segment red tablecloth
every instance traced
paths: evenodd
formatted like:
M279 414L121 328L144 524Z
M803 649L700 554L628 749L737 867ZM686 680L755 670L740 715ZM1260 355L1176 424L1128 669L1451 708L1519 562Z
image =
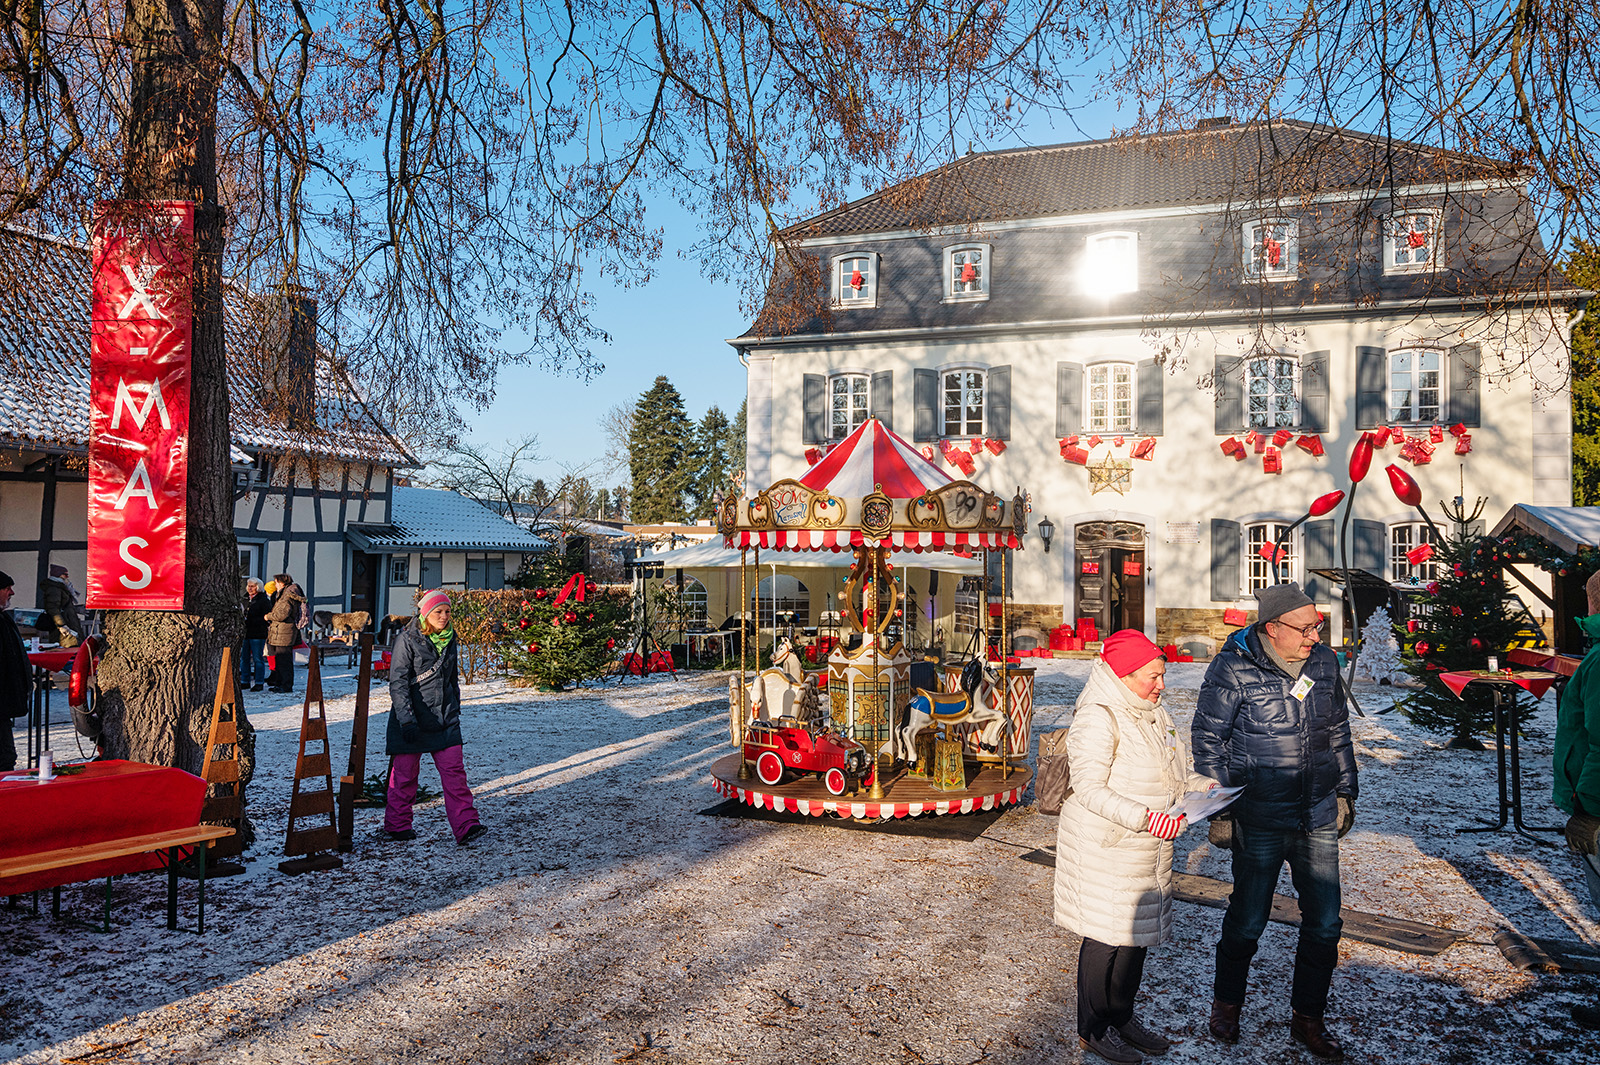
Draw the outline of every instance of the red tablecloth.
M11 857L128 836L197 826L206 789L205 780L178 769L117 760L85 764L81 773L59 776L43 785L36 781L0 782L0 857ZM158 854L128 856L17 877L0 878L0 896L25 893L61 885L162 867Z
M1459 671L1440 673L1440 679L1457 697L1461 697L1464 690L1470 683L1511 683L1530 692L1537 698L1543 696L1557 678L1555 674L1542 672L1528 673L1512 673L1508 671L1491 672L1487 671Z
M31 664L37 667L42 667L51 672L61 672L71 667L72 663L78 652L77 648L28 652L28 658Z

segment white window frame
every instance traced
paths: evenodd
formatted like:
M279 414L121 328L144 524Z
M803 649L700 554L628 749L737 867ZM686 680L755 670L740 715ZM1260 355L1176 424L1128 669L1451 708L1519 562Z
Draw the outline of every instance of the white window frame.
M1091 234L1086 238L1084 257L1080 270L1081 287L1089 295L1104 298L1138 291L1138 272L1139 256L1137 232L1118 230ZM1111 245L1126 243L1126 250L1115 259L1109 259L1111 253L1105 250Z
M871 401L871 377L868 373L857 371L841 371L829 375L827 389L828 441L839 441L846 437L870 417ZM838 384L845 384L849 386L846 396L849 402L847 409L847 425L841 433L835 422L835 390ZM856 418L855 400L857 396L855 386L861 385L859 395L861 402L859 410L860 418Z
M264 557L264 545L260 543L241 541L236 544L241 574L244 579L264 577L263 563Z
M679 591L679 608L682 614L682 620L689 626L704 629L709 625L709 593L704 583L692 575L684 574L682 587Z
M794 624L798 627L811 627L810 590L797 576L779 573L776 577L768 576L760 579L750 595L747 608L753 609L758 596L760 612L757 625L761 628L774 629L776 614L792 611L796 614ZM774 600L774 587L782 589L786 593Z
M878 272L879 254L872 252L855 251L836 256L830 262L832 306L841 309L870 308L877 306L878 292ZM856 268L862 268L865 295L857 295L850 282Z
M1097 433L1130 434L1136 431L1138 408L1138 387L1137 368L1134 363L1111 360L1087 364L1084 370L1084 401L1085 423L1089 432ZM1127 374L1127 413L1125 419L1114 416L1116 398L1112 391L1116 383L1112 374L1116 370L1125 370ZM1106 371L1108 395L1105 400L1106 410L1097 416L1095 408L1095 376L1098 371Z
M1291 524L1293 519L1265 519L1242 524L1241 536L1245 564L1240 567L1243 584L1242 598L1248 598L1268 586L1269 580L1273 573L1273 565L1259 554L1261 543L1275 543L1283 528ZM1288 553L1286 566L1279 562L1277 568L1277 577L1269 582L1274 584L1286 581L1304 584L1301 572L1302 556L1301 536L1304 529L1298 529L1289 534L1284 546ZM1258 532L1267 539L1258 537Z
M1406 559L1406 553L1425 542L1434 544L1436 551L1443 545L1433 536L1433 531L1424 522L1397 522L1389 526L1389 551L1390 579L1392 583L1407 585L1422 585L1439 578L1439 562L1435 559L1413 567Z
M408 586L412 585L411 572L411 555L407 554L390 555L389 566L389 586Z
M939 422L942 436L951 439L981 437L987 432L986 417L987 395L987 369L977 367L956 367L941 370L939 382ZM952 429L949 419L949 406L947 399L951 377L961 377L958 387L963 394L961 427ZM974 386L967 375L976 375L979 394L978 411L978 429L972 430L966 413L965 392Z
M1382 219L1384 273L1391 274L1426 272L1433 269L1438 255L1443 214L1438 208L1400 211L1387 216ZM1422 247L1426 249L1427 257L1420 262L1414 261L1415 253L1409 246L1409 234L1415 231L1411 228L1415 219L1427 218L1428 240ZM1404 245L1399 238L1403 226L1408 239Z
M989 299L992 273L992 247L986 243L969 243L946 247L943 254L944 270L944 302L958 302L981 301ZM959 274L970 256L977 274L977 279L969 283L959 281Z
M1246 429L1263 430L1275 430L1281 428L1294 428L1302 422L1302 395L1301 362L1297 355L1286 353L1271 353L1252 357L1246 361L1244 387ZM1252 406L1254 395L1250 387L1256 366L1269 360L1285 360L1293 365L1293 407L1290 413L1292 418L1287 422L1280 422L1273 418L1264 418L1262 424L1257 424ZM1264 415L1277 415L1270 404ZM1275 390L1268 393L1269 397L1280 394Z
M1250 282L1265 283L1297 279L1299 275L1298 230L1298 220L1289 218L1261 218L1243 224L1241 232L1242 240L1242 261L1245 279ZM1284 227L1282 261L1279 266L1263 268L1257 265L1255 252L1260 231L1265 227Z
M1422 344L1393 348L1386 352L1385 383L1386 415L1392 424L1432 424L1440 422L1445 412L1446 388L1445 374L1448 363L1448 353L1442 348ZM1396 372L1405 372L1414 376L1423 372L1415 368L1416 357L1425 354L1433 354L1438 361L1435 386L1430 390L1436 393L1432 416L1424 416L1426 406L1420 402L1421 388L1415 384L1409 386L1413 401L1407 410L1401 412L1394 404L1395 391L1394 376ZM1397 371L1393 363L1398 355L1412 355L1412 366L1404 371Z

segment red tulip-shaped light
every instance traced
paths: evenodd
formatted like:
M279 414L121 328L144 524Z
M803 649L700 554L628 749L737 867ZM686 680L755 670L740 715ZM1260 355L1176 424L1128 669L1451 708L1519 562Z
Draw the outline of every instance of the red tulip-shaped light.
M1363 433L1353 449L1349 466L1350 477L1353 483L1358 483L1364 479L1369 470L1373 452L1373 447L1370 434Z
M1387 471L1393 491L1399 500L1409 506L1416 507L1420 506L1422 500L1420 487L1412 477L1395 465L1391 464L1387 467Z
M1309 509L1310 516L1320 517L1333 511L1344 500L1345 493L1341 490L1337 490L1319 497L1313 501Z

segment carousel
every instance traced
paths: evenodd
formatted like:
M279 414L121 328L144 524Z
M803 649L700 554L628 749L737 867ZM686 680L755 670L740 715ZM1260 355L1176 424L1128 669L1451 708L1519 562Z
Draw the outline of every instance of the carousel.
M796 480L784 478L748 499L726 499L717 518L726 545L741 552L741 600L747 603L746 576L766 551L849 551L854 556L841 605L848 638L831 647L824 670L808 672L797 649L774 637L772 668L756 669L749 641L741 641L740 669L730 680L730 752L711 767L718 793L766 809L863 819L968 813L1018 803L1032 777L1027 764L1033 705L1033 671L1008 662L1007 549L1020 549L1028 509L1020 490L1010 502L968 481L956 481L880 422L871 418ZM982 629L968 661L915 660L899 636L905 601L904 573L891 562L891 552L985 554ZM998 573L997 604L990 608L990 572ZM998 646L990 648L990 621L999 623Z

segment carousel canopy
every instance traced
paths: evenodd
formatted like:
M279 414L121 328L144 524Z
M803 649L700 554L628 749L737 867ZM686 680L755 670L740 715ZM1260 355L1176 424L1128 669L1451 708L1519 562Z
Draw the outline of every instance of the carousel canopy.
M705 542L672 550L647 552L638 559L642 562L659 562L669 569L709 569L738 568L741 563L741 552L716 542ZM981 558L953 554L920 556L912 553L895 551L889 557L889 561L898 568L934 569L966 575L980 575L984 572ZM788 568L808 567L843 569L851 564L850 556L824 554L807 554L783 559L776 564ZM762 556L761 565L765 567L776 562L771 556Z
M798 480L782 479L749 500L726 499L718 520L728 548L759 547L782 550L845 550L864 545L885 544L903 551L1016 548L1023 528L1024 507L1020 497L1009 502L967 481L955 481L877 419L870 419L833 448Z

